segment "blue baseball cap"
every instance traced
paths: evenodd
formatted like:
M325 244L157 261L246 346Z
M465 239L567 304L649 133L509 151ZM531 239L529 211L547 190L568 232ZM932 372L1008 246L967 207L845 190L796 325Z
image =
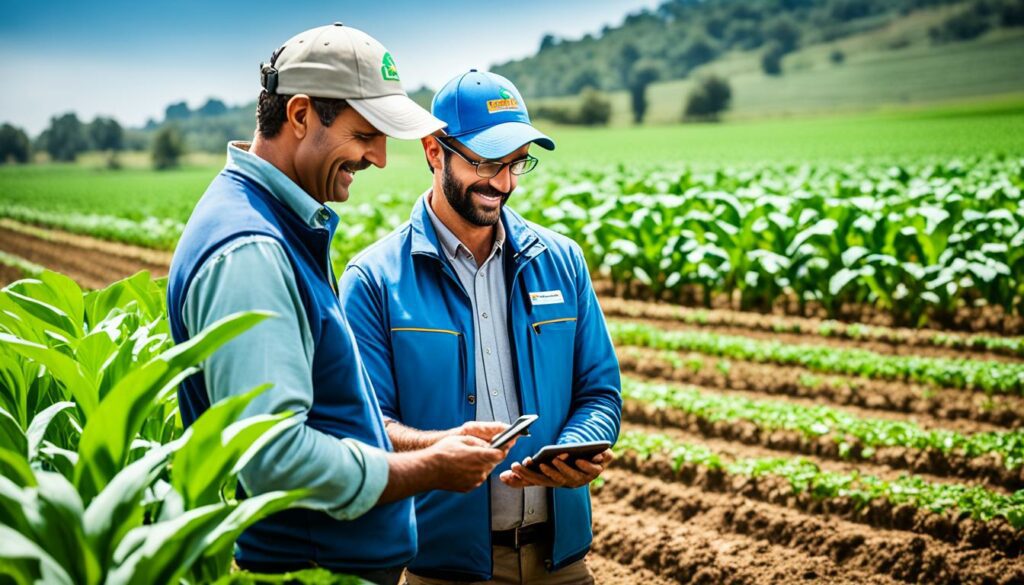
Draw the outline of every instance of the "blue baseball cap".
M456 139L475 153L487 159L498 159L504 157L528 143L533 142L548 150L553 150L556 146L551 139L531 125L525 102L514 84L504 77L493 73L472 69L448 81L435 95L432 102L432 115L447 124L446 132L448 136Z

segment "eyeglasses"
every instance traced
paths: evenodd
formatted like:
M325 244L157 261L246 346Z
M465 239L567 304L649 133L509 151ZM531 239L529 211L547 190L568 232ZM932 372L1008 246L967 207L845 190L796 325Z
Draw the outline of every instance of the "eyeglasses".
M457 150L440 138L435 137L435 140L447 151L453 153L466 162L474 167L478 176L482 178L492 178L496 176L508 165L511 173L518 176L528 173L535 169L540 160L528 154L525 158L509 162L491 161L493 160L474 161L469 159Z

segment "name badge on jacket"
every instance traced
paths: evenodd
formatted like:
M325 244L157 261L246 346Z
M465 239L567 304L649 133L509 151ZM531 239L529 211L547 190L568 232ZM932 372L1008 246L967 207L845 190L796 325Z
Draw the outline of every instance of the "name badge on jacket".
M554 290L552 291L548 291L530 292L529 295L531 303L534 306L556 304L560 304L564 303L564 299L560 290Z

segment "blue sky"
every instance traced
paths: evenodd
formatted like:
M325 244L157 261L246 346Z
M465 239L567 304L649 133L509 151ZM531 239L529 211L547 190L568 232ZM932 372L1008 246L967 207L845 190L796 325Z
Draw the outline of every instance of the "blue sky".
M57 0L28 2L3 0L0 22L0 119L22 127L34 135L46 127L51 116L73 110L86 121L98 114L112 115L131 127L143 124L148 117L161 117L165 106L183 99L195 108L212 95L233 104L251 101L258 93L258 62L266 60L274 49L298 31L339 20L375 36L394 54L404 83L410 91L425 83L434 89L455 74L471 67L485 68L497 62L533 54L546 32L570 39L620 23L626 14L659 5L658 0L521 0L515 3L456 0L441 2L383 1L243 2L147 2L143 0L99 2Z

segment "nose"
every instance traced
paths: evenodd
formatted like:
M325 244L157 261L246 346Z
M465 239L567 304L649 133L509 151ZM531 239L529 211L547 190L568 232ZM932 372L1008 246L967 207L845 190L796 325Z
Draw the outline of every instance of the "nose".
M364 157L370 163L379 168L385 168L387 160L386 147L386 137L382 135L374 138Z
M511 174L510 166L505 166L500 172L489 180L490 185L503 193L510 193L515 188L516 182L515 176Z

